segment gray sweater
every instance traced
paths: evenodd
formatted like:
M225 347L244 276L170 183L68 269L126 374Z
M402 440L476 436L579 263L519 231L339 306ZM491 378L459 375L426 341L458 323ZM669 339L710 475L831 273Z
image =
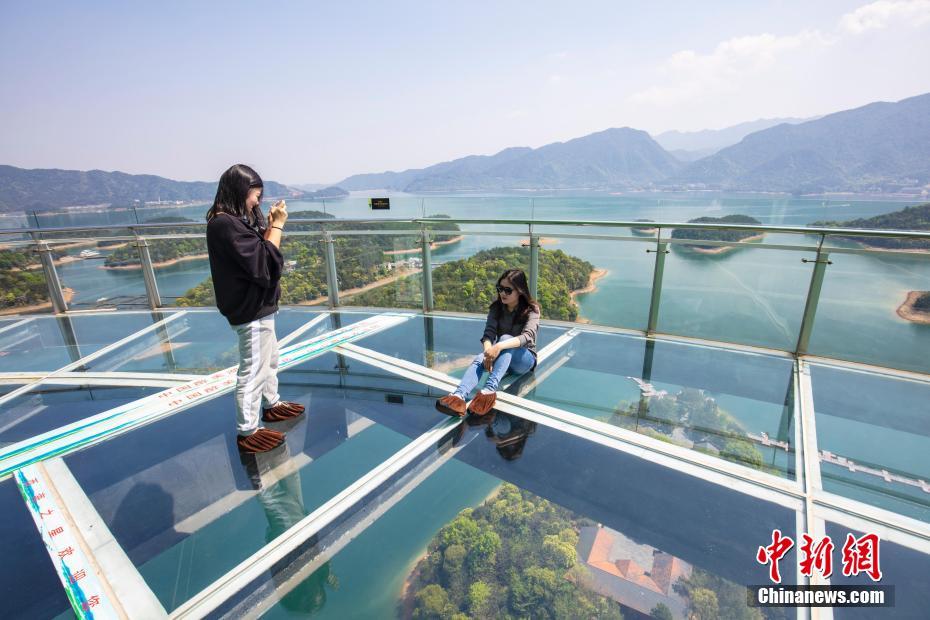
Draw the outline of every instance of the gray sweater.
M491 309L488 314L485 329L481 341L487 340L493 344L497 342L500 336L509 335L518 337L521 347L527 348L536 358L536 341L540 316L538 312L530 310L525 323L515 322L517 310L509 313L504 306L498 319L496 309Z

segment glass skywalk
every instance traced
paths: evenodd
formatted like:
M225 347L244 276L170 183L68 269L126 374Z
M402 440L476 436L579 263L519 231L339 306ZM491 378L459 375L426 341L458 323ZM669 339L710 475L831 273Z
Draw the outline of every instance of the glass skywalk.
M927 376L839 362L799 361L781 352L670 337L649 338L607 327L546 323L539 332L540 364L533 376L509 385L494 414L461 422L436 413L432 402L452 386L475 351L483 324L481 317L409 313L392 326L322 352L281 372L282 395L308 405L307 415L288 426L288 443L270 454L246 457L234 450L233 399L229 392L125 432L102 436L86 448L65 448L38 464L107 585L99 598L138 617L403 617L463 602L471 616L491 615L497 604L525 610L586 610L589 615L648 614L661 604L676 618L713 607L722 617L795 617L794 610L747 608L745 586L768 582L768 568L755 559L776 529L798 541L805 532L829 534L839 547L848 533L881 535L883 584L896 586L895 608L835 609L835 617L923 617L928 604L924 576L930 568L930 430L925 422L930 383ZM25 319L35 372L22 374L16 338L2 341L0 397L0 464L33 436L112 411L151 394L190 383L235 364L232 334L214 311L192 309L174 312L103 312L64 317L26 317L0 322L0 329ZM0 481L0 546L16 559L0 568L5 617L67 616L71 604L13 477ZM278 314L278 336L295 344L382 316L382 312L287 307ZM783 583L805 583L794 548L781 562ZM836 571L832 583L849 582Z

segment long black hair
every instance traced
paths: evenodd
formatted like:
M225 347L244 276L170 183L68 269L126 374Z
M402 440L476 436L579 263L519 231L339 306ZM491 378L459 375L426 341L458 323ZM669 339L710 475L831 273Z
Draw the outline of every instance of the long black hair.
M496 285L499 287L504 279L509 279L513 288L518 294L518 303L515 321L523 323L527 321L530 311L534 311L540 314L540 307L537 301L530 294L526 275L522 269L508 269L497 280ZM496 293L496 300L490 305L489 310L495 311L497 317L500 317L506 306L500 301L500 295Z
M263 188L263 181L256 171L244 164L237 164L232 166L223 173L219 181L217 191L213 204L205 216L208 221L220 213L226 213L235 217L246 218L253 224L264 228L264 217L259 206L250 213L246 206L246 199L251 188Z

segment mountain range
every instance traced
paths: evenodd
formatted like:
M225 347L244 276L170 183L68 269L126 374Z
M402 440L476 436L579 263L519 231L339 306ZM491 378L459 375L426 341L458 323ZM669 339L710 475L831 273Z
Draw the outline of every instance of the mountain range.
M676 158L645 132L629 128L610 129L561 143L553 143L539 148L513 147L489 156L470 156L420 169L350 176L337 184L349 190L385 189L412 192L528 189L700 189L810 193L837 191L892 191L930 183L930 93L893 103L879 102L809 120L792 119L744 135L738 142L690 163ZM731 131L730 140L754 127L743 125L698 136L688 143L679 135L659 134L667 145L701 144L700 140L710 138L726 141L725 134ZM763 120L761 126L775 121Z
M344 190L390 190L416 192L491 191L528 189L665 190L698 189L729 191L766 191L800 193L915 191L930 184L930 92L893 103L879 102L813 119L764 119L723 129L698 132L666 132L653 137L643 131L627 127L609 129L567 141L549 144L538 148L512 147L493 155L473 155L419 169L349 176L335 186L312 192L270 181L265 184L267 197L330 198L346 195ZM28 170L0 164L0 211L48 209L76 205L128 205L136 201L210 201L216 192L216 182L182 182L151 175L132 175L116 172L45 169ZM713 153L691 161L700 149Z

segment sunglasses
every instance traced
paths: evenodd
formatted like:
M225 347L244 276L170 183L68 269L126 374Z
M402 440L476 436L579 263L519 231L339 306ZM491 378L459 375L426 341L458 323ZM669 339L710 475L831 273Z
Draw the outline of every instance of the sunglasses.
M512 294L514 289L510 287L507 287L498 285L497 284L496 289L498 293L504 293L508 295Z

